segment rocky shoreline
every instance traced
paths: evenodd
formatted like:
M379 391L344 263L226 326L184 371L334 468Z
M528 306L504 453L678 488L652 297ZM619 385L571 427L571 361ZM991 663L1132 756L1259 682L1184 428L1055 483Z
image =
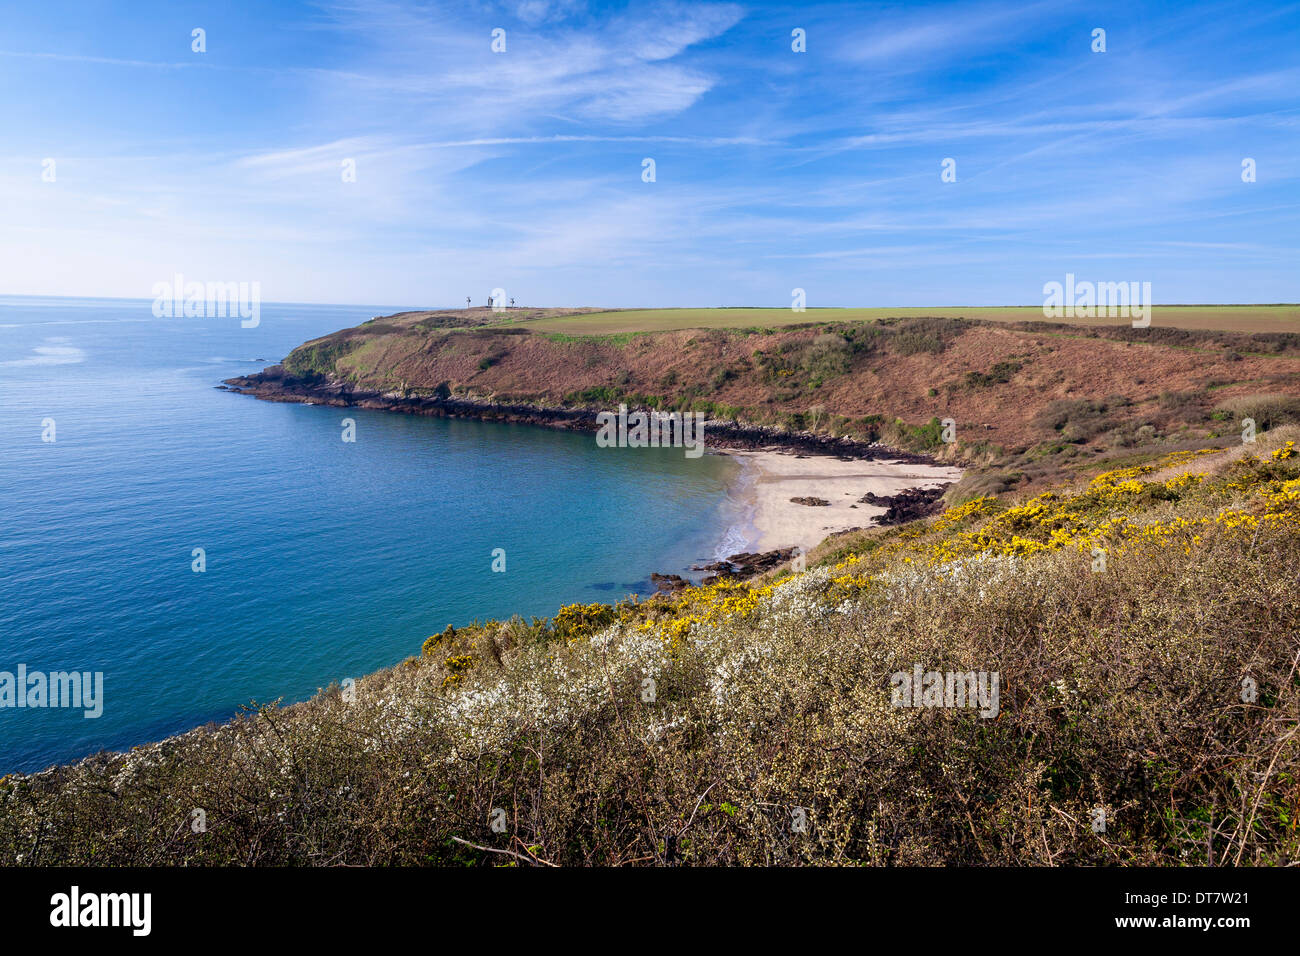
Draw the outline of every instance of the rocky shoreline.
M797 548L789 547L760 553L744 552L734 554L720 561L691 567L691 571L711 571L715 573L702 578L701 585L708 586L722 580L743 580L757 576L792 560L797 555ZM671 594L691 586L691 582L681 575L652 573L651 581L656 587L656 593Z
M944 510L942 496L950 484L946 482L936 487L909 489L892 496L883 496L868 492L857 501L886 508L885 513L876 517L875 521L878 526L891 526L901 524L940 513Z
M561 430L595 432L597 409L493 401L451 396L428 396L358 389L347 383L290 376L278 364L256 374L228 379L218 388L268 401L308 403L344 408L363 408L426 416L531 425ZM716 450L775 453L802 459L832 458L840 462L885 461L917 465L937 465L935 458L851 439L789 432L712 419L706 423L709 448ZM707 585L723 579L743 580L760 575L791 560L797 552L793 546L739 553L712 564L691 567L693 571L713 571L702 583ZM869 493L858 500L889 509L879 520L880 525L898 523L942 507L938 499L942 489L910 489L892 497ZM658 594L672 594L692 584L680 574L654 574L650 576ZM820 498L793 498L797 503L825 505L830 503Z
M393 411L398 413L532 425L563 430L596 432L598 409L580 407L568 408L526 403L510 403L459 397L414 396L407 394L358 389L348 383L295 377L276 364L259 373L228 379L218 388L268 401L305 403ZM885 460L914 464L938 464L933 457L842 437L838 438L785 431L721 420L709 420L706 424L709 448L736 450L776 449L804 456L830 456L845 460Z

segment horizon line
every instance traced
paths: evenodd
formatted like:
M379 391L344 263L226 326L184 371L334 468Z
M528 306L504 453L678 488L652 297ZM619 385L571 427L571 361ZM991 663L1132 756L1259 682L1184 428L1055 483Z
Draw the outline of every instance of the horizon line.
M790 305L730 305L698 306L694 305L648 306L552 305L534 304L508 307L501 311L520 311L528 309L591 309L597 312L632 311L715 310L790 310ZM398 306L382 303L267 299L262 301L262 305L293 305L380 308L393 308L395 313L418 311L470 311L490 308L484 304L467 308L458 306ZM1043 309L1043 304L1038 302L988 305L955 304L897 305L834 305L805 307L804 312L858 309ZM14 293L0 292L0 299L53 299L126 302L152 302L154 298L142 296L75 295L40 293ZM1300 307L1300 302L1185 302L1151 303L1152 308L1217 308Z

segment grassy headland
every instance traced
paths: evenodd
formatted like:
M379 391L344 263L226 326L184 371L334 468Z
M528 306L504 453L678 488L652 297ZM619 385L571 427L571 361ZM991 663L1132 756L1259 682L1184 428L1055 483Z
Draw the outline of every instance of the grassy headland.
M306 343L265 374L231 381L237 388L267 397L357 403L434 414L484 414L505 407L549 409L568 425L622 402L641 408L703 411L718 421L768 430L768 436L843 437L966 464L973 470L955 498L1067 480L1082 469L1109 459L1236 441L1244 416L1264 427L1300 420L1300 311L1293 306L1163 307L1149 328L1026 321L1009 314L994 318L873 314L880 310L681 310L539 314L538 310L420 312L384 317ZM1187 321L1220 328L1181 328L1157 323L1178 320L1181 309ZM943 419L955 421L956 442L943 442ZM682 320L710 327L679 329ZM1247 332L1264 321L1273 331Z

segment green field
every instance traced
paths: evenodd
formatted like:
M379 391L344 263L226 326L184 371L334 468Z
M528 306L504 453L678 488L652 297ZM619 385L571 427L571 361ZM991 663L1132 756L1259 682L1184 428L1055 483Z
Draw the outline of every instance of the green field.
M1045 320L1040 306L1016 307L938 308L840 308L810 309L799 314L787 308L731 308L622 310L550 317L517 323L522 327L544 332L574 335L664 331L699 328L764 328L835 321L870 321L893 317L942 316L1005 322L1028 321L1054 321L1082 325L1130 325L1129 320L1116 318L1068 319ZM1155 305L1151 325L1198 330L1249 332L1300 332L1300 304L1278 305Z

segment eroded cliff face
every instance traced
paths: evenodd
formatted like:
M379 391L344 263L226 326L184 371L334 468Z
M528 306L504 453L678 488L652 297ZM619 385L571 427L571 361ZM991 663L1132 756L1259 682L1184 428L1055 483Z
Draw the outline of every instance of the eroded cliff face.
M569 430L596 432L599 426L597 415L606 408L575 406L549 406L539 402L516 402L507 400L418 394L416 390L382 392L343 381L290 375L278 364L258 374L228 379L223 388L269 401L297 402L392 411L400 413L531 425ZM908 452L878 443L842 436L789 432L776 427L751 425L731 420L707 419L705 448L746 449L754 450L776 446L796 453L832 455L846 458L877 459L923 463L935 460L930 454Z
M594 428L594 413L618 407L702 411L740 447L777 442L825 452L861 455L874 443L934 458L1062 474L1067 461L1149 446L1161 450L1227 435L1239 404L1269 398L1269 414L1283 421L1300 415L1300 340L1296 337L1171 329L1083 328L1044 323L996 324L946 318L889 319L876 322L823 322L773 329L701 329L607 335L564 335L539 331L485 310L405 314L381 318L305 343L265 373L229 380L230 388L266 399L382 407L405 412L523 422L565 428Z

